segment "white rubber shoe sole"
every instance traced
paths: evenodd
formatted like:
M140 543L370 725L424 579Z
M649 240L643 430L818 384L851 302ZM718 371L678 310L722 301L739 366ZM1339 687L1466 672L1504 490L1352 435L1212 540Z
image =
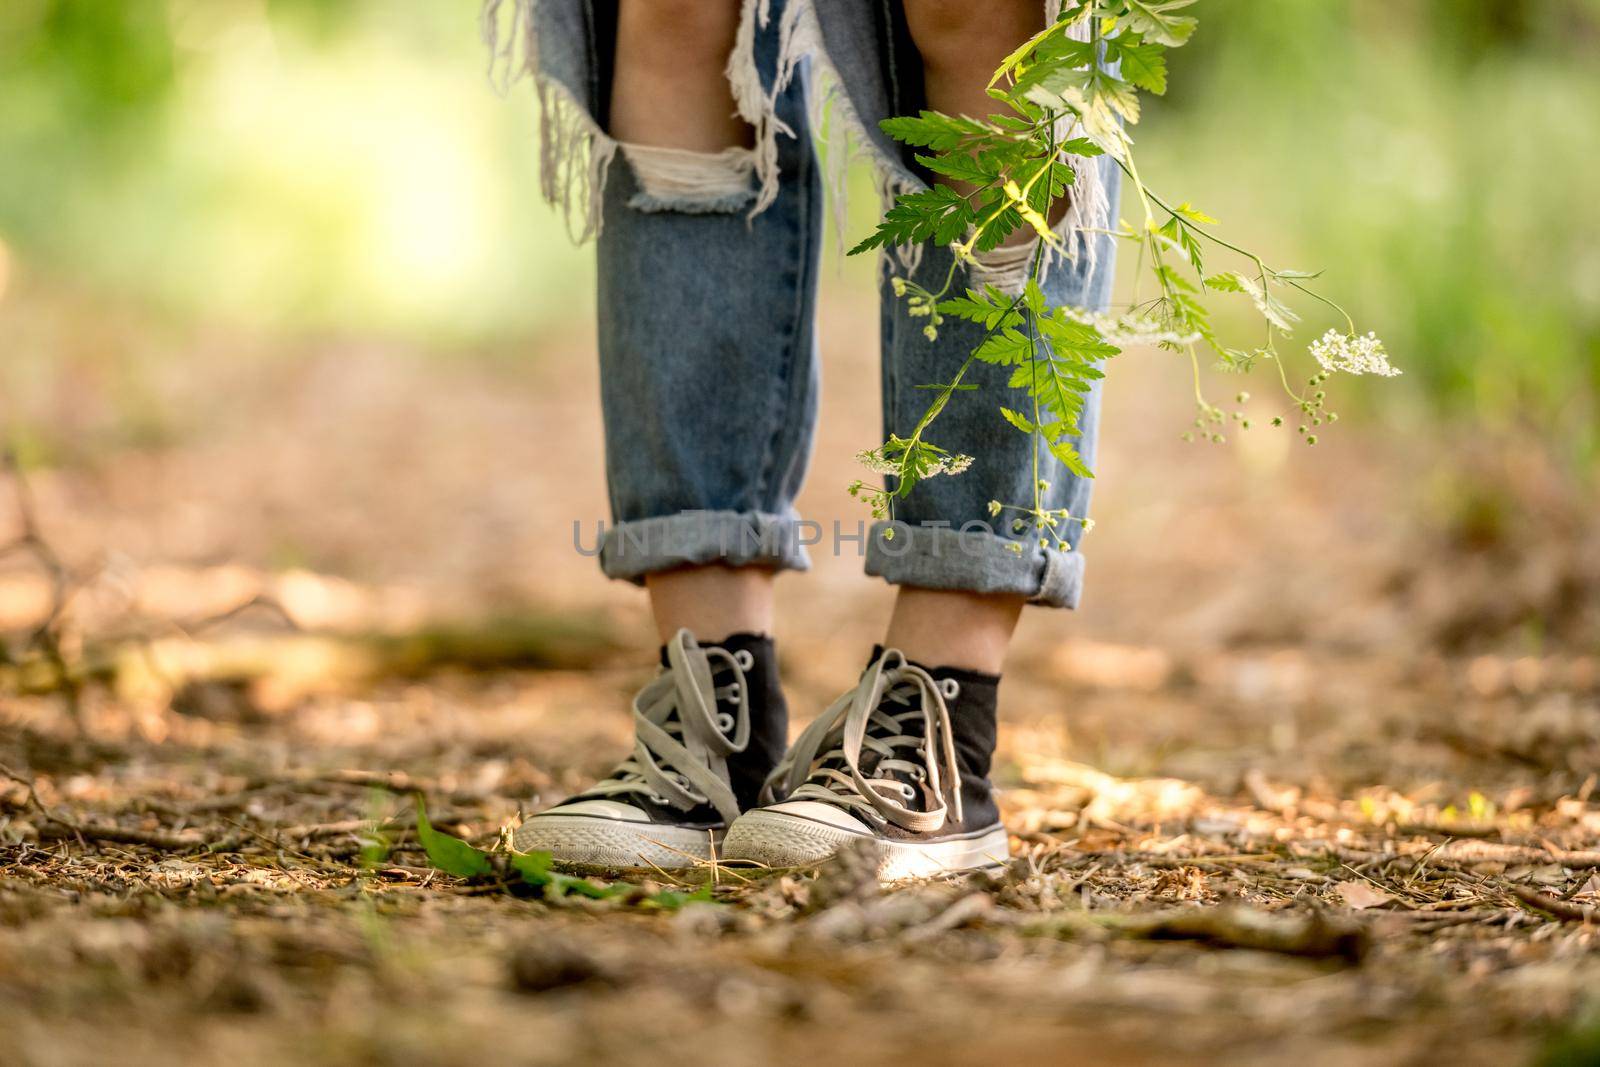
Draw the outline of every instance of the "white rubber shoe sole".
M683 868L710 861L724 833L602 817L551 813L531 817L516 830L512 841L517 851L550 851L556 861L594 866L629 868Z
M878 858L877 877L886 882L1003 866L1009 859L1008 834L1001 825L963 836L919 843L880 837L864 829L857 830L765 807L741 815L728 829L720 852L724 861L746 861L779 868L813 866L856 841L870 841Z

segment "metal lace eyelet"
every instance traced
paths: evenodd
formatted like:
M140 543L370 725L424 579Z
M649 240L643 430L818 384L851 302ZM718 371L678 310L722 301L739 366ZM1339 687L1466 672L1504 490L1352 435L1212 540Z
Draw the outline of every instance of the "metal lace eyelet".
M732 730L735 724L734 716L728 713L719 713L716 718L717 728L725 733Z
M739 669L748 671L753 668L754 662L753 654L748 650L741 649L734 652L734 660Z
M914 767L910 772L913 778L918 782L925 782L927 778L927 774L926 770L920 767Z
M730 684L727 688L727 699L738 702L741 698L742 688L740 684L736 682Z
M907 801L914 800L917 794L917 790L911 785L907 783L900 783L900 791Z
M952 678L945 678L940 681L940 688L943 695L947 700L953 700L959 695L960 689L960 685L958 681Z

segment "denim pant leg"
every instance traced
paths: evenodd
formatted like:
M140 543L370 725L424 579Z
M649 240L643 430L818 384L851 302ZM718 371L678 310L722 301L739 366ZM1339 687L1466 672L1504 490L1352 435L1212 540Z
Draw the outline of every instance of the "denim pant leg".
M793 503L807 466L816 420L818 378L814 321L822 190L807 124L803 85L780 52L794 21L782 0L747 6L735 55L734 93L757 129L757 172L750 174L748 196L670 197L644 192L629 153L604 131L616 0L517 0L510 44L524 51L542 103L545 194L568 210L578 237L597 236L601 390L612 523L600 539L600 561L607 576L638 581L651 572L704 563L804 569L808 564ZM485 11L486 29L505 31L503 13L492 0Z
M601 381L609 488L615 524L602 540L601 561L609 577L632 578L677 566L712 562L803 569L808 565L793 504L806 468L816 421L818 378L814 321L821 191L809 140L783 139L779 158L783 176L773 205L749 219L745 206L730 212L694 214L640 206L628 167L615 166L603 194L605 224L598 241ZM803 114L795 85L780 112L804 135Z
M931 588L1023 595L1033 604L1076 608L1081 595L1084 567L1081 523L1070 522L1057 534L1070 548L1062 550L1056 537L1045 543L1031 526L1019 534L1010 528L1011 510L991 517L990 502L1032 505L1035 479L1033 442L1000 417L1000 404L1027 412L1025 395L1007 387L1012 368L974 362L964 380L979 389L957 392L924 437L951 452L975 456L972 466L961 475L936 477L919 482L895 507L892 521L875 523L867 550L867 571L894 583ZM946 317L932 343L922 333L926 320L912 319L885 284L882 293L884 431L909 437L933 395L920 384L947 382L986 333L978 324ZM1050 304L1104 310L1109 300L1114 271L1113 237L1085 234L1086 239L1104 243L1092 261L1082 248L1077 258L1054 264L1043 287ZM1092 482L1069 471L1040 445L1036 478L1047 484L1040 501L1046 510L1065 508L1077 519L1087 518ZM1085 404L1076 446L1090 468L1094 469L1102 381L1096 380ZM912 275L918 283L937 289L948 272L952 254L946 249L926 249ZM1114 209L1116 175L1106 174Z
M977 457L966 473L926 479L895 504L893 521L875 524L867 548L866 570L893 583L929 588L1022 595L1035 604L1076 607L1083 580L1082 529L1076 522L1065 527L1068 551L1043 541L1035 530L1014 534L1004 518L989 515L989 501L1031 505L1035 480L1032 441L1001 418L998 406L1020 407L1026 398L1007 387L1011 369L977 363L964 380L979 390L956 393L924 437L949 451ZM900 0L812 0L818 19L817 61L839 105L834 114L853 124L855 138L888 193L904 193L928 188L901 148L877 128L882 119L923 107L920 60L907 35ZM882 284L883 431L909 437L933 395L919 385L948 382L985 334L981 326L947 317L932 343L922 333L927 320L910 318L889 287L889 274L899 274L937 292L952 262L949 249L929 246L891 259ZM1050 303L1103 311L1109 302L1114 272L1115 238L1081 231L1069 237L1077 256L1054 262L1043 287ZM1086 518L1091 482L1068 471L1042 448L1036 477L1048 483L1041 505ZM1115 219L1119 171L1109 158L1101 158L1080 174L1081 194L1109 219ZM1084 434L1075 444L1092 469L1099 415L1100 383L1096 382L1080 422ZM957 292L969 283L963 272L957 271ZM1092 182L1105 197L1086 195Z

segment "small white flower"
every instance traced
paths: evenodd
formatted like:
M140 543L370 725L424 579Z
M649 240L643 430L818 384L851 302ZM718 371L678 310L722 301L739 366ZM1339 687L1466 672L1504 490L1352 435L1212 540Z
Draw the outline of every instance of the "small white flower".
M869 470L881 474L889 474L898 473L898 466L884 456L881 450L875 449L861 450L856 455L856 461Z
M1373 332L1363 336L1341 333L1337 330L1331 329L1311 345L1309 351L1323 369L1329 372L1340 371L1355 375L1369 374L1386 377L1397 376L1403 372L1390 364L1382 341Z
M1122 316L1113 316L1091 312L1078 308L1065 308L1067 318L1082 324L1093 326L1107 342L1120 347L1153 346L1162 344L1185 345L1199 340L1198 333L1181 333L1173 330L1159 319L1130 313Z

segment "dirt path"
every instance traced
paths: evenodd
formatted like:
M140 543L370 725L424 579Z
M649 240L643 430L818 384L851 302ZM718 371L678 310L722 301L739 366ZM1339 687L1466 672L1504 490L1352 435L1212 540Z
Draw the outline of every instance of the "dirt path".
M61 700L22 671L0 693L0 1023L10 1063L126 1062L729 1063L821 1057L851 1063L1502 1064L1527 1062L1592 1011L1600 977L1600 664L1595 516L1536 464L1518 469L1516 500L1485 513L1455 469L1357 430L1297 454L1265 436L1228 450L1181 445L1184 408L1151 356L1130 357L1114 383L1086 610L1029 619L1007 674L999 766L1015 862L1005 876L877 894L841 867L815 878L716 871L715 902L668 910L635 900L539 899L428 871L403 791L424 789L438 824L484 842L518 811L558 799L612 764L625 743L623 701L646 676L650 647L636 591L600 583L571 549L571 520L604 516L591 372L578 354L523 368L341 350L234 366L196 360L173 400L221 397L229 417L197 420L168 448L124 452L34 480L40 521L72 570L90 576L69 610L62 651L94 674L81 699L82 737ZM848 682L888 607L849 554L782 583L785 675L801 720ZM866 352L872 309L845 301L833 310L823 444L804 509L824 523L858 521L839 488L877 421ZM13 557L0 572L0 627L15 651L50 599L40 572ZM260 594L303 626L292 633L264 606L199 629L194 624ZM1593 1032L1564 1060L1600 1062ZM0 542L17 516L0 507Z

